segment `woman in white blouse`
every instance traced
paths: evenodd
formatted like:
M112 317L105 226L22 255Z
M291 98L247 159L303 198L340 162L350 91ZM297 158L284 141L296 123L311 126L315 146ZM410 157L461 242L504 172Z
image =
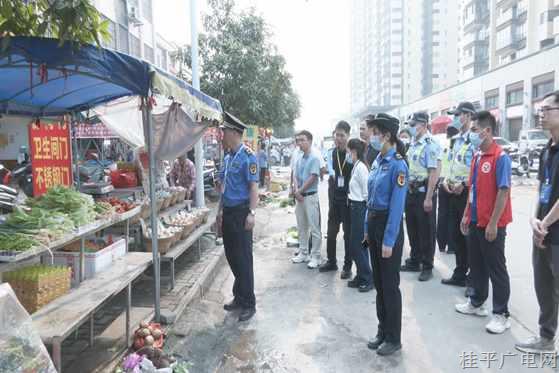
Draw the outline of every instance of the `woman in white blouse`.
M373 288L372 273L367 246L363 244L364 234L364 227L368 189L368 183L369 169L364 158L367 143L366 145L361 139L354 138L349 141L348 145L354 164L349 184L350 227L350 234L351 252L357 267L357 274L354 279L348 282L348 286L352 288L357 288L361 292L368 292Z

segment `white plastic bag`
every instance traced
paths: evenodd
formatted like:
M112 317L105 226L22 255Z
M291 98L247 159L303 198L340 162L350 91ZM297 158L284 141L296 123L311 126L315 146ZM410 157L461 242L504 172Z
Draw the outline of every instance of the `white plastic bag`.
M4 282L0 287L0 372L22 373L26 372L49 373L57 373L46 348L42 342L39 335L33 328L31 317L19 302L10 285Z

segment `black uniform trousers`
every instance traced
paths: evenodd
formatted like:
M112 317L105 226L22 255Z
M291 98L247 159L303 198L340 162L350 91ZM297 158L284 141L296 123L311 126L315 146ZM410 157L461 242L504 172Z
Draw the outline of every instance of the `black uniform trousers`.
M255 308L254 282L253 261L253 243L252 230L248 231L245 228L245 222L250 210L248 204L231 208L223 207L223 240L226 257L232 272L235 278L233 288L233 294L236 302L245 308Z
M401 223L399 232L390 258L382 258L382 247L384 238L384 234L388 217L388 212L381 213L373 212L368 215L368 234L370 243L369 248L371 252L372 260L373 280L377 292L376 299L376 303L377 317L379 321L377 336L385 341L398 344L401 343L402 296L399 288L400 282L400 267L402 255L404 239L403 223Z
M439 250L444 252L448 246L448 251L455 251L455 245L453 240L450 240L449 230L449 213L450 195L443 187L439 187L438 194L438 210L436 234L436 239Z
M452 277L458 280L466 280L469 268L468 249L466 239L460 229L461 222L467 202L468 194L468 189L464 187L464 191L459 195L451 194L449 201L449 214L448 218L449 224L449 242L453 241L455 244L455 251L456 267Z
M432 196L433 210L429 213L425 212L424 207L426 192L415 192L413 193L408 193L406 200L405 217L408 236L410 247L410 265L417 265L422 264L424 270L431 270L433 267L435 248L436 209L437 203L436 192Z
M489 285L489 280L491 280L493 291L493 313L509 316L508 304L510 297L510 280L506 265L505 250L505 246L506 228L498 228L496 240L490 242L485 239L485 228L481 228L471 224L467 238L469 254L470 272L471 284L475 291L473 296L471 296L471 302L473 306L478 307L485 303L488 297Z
M334 197L333 186L333 178L329 178L329 189L333 190L329 196L330 199L329 204L328 220L327 235L327 254L328 262L335 264L337 263L336 250L337 242L337 238L340 228L340 223L343 227L344 233L344 261L343 270L351 270L352 262L350 236L350 211L347 199L342 201L336 201Z
M540 336L551 339L555 338L557 330L558 324L559 294L559 245L548 245L548 247L541 249L534 246L532 255L534 274L534 284L537 298L540 309L539 320Z

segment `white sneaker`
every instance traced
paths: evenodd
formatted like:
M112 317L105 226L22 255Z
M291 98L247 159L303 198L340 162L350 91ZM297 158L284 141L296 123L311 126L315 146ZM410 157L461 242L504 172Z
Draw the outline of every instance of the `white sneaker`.
M468 315L474 315L482 317L484 317L488 316L488 312L484 305L482 305L479 307L475 307L472 305L470 300L467 300L469 301L463 304L459 304L455 305L455 308L457 312Z
M319 264L319 261L316 259L311 259L307 266L310 269L314 269L318 268Z
M303 263L308 261L307 255L300 253L299 254L293 257L292 260L293 263Z
M503 315L494 314L490 322L486 325L486 329L489 333L494 334L501 334L511 327L511 324L509 318Z

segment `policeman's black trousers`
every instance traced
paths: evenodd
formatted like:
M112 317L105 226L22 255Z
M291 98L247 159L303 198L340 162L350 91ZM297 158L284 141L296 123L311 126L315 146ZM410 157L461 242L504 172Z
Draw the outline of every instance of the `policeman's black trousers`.
M425 212L424 207L426 192L417 192L415 193L408 193L406 200L406 206L405 210L406 218L406 225L410 247L410 265L417 265L422 264L424 270L431 270L433 267L435 248L436 209L437 203L436 193L432 196L433 210L429 213Z
M376 303L377 317L379 321L377 336L385 341L398 344L401 343L402 296L399 288L400 282L400 267L402 255L404 239L403 223L401 222L399 232L390 258L382 258L382 248L388 213L374 216L369 215L368 226L368 233L370 244L369 248L371 252L372 260L373 281L377 292L376 299Z
M508 304L510 297L510 280L506 265L505 250L505 246L506 228L498 228L497 237L494 241L490 242L485 239L485 228L481 228L471 224L467 238L468 244L470 271L470 276L471 284L474 289L474 294L471 298L471 302L473 306L478 307L485 303L488 297L489 285L489 279L493 289L493 313L509 316Z
M555 338L558 324L559 290L559 245L553 245L542 249L535 247L533 249L533 256L534 282L536 294L540 310L539 318L540 336L551 339Z
M244 308L255 308L253 260L253 243L252 230L248 231L245 228L245 222L249 212L248 206L241 206L243 207L223 208L223 241L227 260L235 278L233 288L233 294L236 301Z
M449 200L449 215L448 219L449 223L449 242L454 241L455 247L456 267L453 274L453 278L460 280L465 280L467 276L469 267L468 250L466 239L460 229L461 222L467 202L468 194L467 188L465 188L462 194L458 195L452 194Z
M450 194L445 191L443 187L440 187L438 191L438 210L436 234L436 238L439 250L441 251L445 251L448 245L448 251L455 251L455 245L453 240L450 240L449 233L450 232L449 225L449 212Z
M351 270L352 264L350 237L350 214L349 207L346 201L341 202L333 201L330 204L328 215L327 242L327 253L328 261L335 264L337 262L336 255L336 248L337 238L340 228L340 224L342 224L344 232L344 261L343 270Z

